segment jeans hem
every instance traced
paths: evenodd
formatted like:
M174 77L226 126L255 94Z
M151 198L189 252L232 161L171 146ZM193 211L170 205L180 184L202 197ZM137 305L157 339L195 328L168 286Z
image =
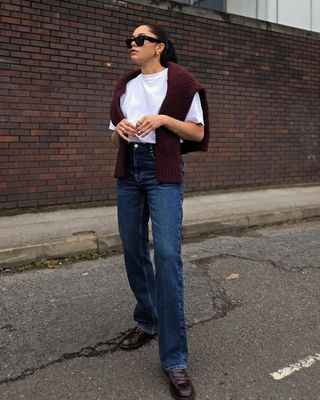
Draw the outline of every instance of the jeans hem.
M145 332L151 335L157 335L157 332L155 332L146 328L143 326L139 324L137 324L137 328L138 327Z
M165 372L169 372L175 370L181 369L185 369L187 368L186 364L181 364L179 365L178 365L170 367L166 368L168 367L164 367L162 364L162 367Z

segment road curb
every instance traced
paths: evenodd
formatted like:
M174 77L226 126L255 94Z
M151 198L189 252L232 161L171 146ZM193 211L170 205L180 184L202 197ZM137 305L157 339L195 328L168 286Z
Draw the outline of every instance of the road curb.
M121 249L121 242L118 234L109 234L105 232L78 234L51 241L14 248L9 248L0 250L0 270L10 269L41 259L64 258L81 254L89 251L93 251L102 254L108 251ZM320 216L320 205L309 207L277 210L270 212L266 212L238 215L224 216L204 221L185 221L183 227L183 239L194 239L206 234L220 234L247 228L271 225L288 222L300 221L304 219L312 218Z
M72 236L46 242L13 248L4 249L0 250L0 270L20 266L42 258L46 259L61 258L83 253L90 250L95 251L97 250L97 238L95 234L87 234L83 235L72 235Z

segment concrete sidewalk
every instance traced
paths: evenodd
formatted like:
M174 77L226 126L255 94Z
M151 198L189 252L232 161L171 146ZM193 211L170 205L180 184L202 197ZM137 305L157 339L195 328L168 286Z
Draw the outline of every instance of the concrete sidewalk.
M93 208L76 209L48 212L32 213L0 218L0 269L10 268L30 262L40 258L61 258L89 251L94 251L101 253L120 248L120 242L117 229L116 212L116 207L98 207ZM239 229L305 219L320 216L320 186L310 186L306 187L295 187L205 194L186 197L184 203L184 214L183 237L188 239L211 233L216 234Z

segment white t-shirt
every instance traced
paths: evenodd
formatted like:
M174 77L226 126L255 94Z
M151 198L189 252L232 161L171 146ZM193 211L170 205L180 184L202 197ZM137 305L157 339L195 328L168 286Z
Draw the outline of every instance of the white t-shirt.
M162 71L154 74L139 74L138 76L127 83L125 92L120 99L120 107L125 118L135 125L139 119L146 115L158 115L159 111L167 92L167 87L168 67ZM197 92L194 96L193 100L187 115L184 121L189 121L204 124L203 113L199 93ZM146 136L142 138L134 138L129 136L129 141L148 143L156 143L156 135L154 130ZM109 130L113 130L116 128L110 120Z

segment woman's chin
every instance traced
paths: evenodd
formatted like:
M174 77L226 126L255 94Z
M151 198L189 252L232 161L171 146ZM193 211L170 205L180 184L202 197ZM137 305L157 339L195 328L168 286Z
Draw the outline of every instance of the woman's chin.
M138 60L138 58L137 60L135 56L131 56L131 62L136 65L140 66L141 65L141 61Z

